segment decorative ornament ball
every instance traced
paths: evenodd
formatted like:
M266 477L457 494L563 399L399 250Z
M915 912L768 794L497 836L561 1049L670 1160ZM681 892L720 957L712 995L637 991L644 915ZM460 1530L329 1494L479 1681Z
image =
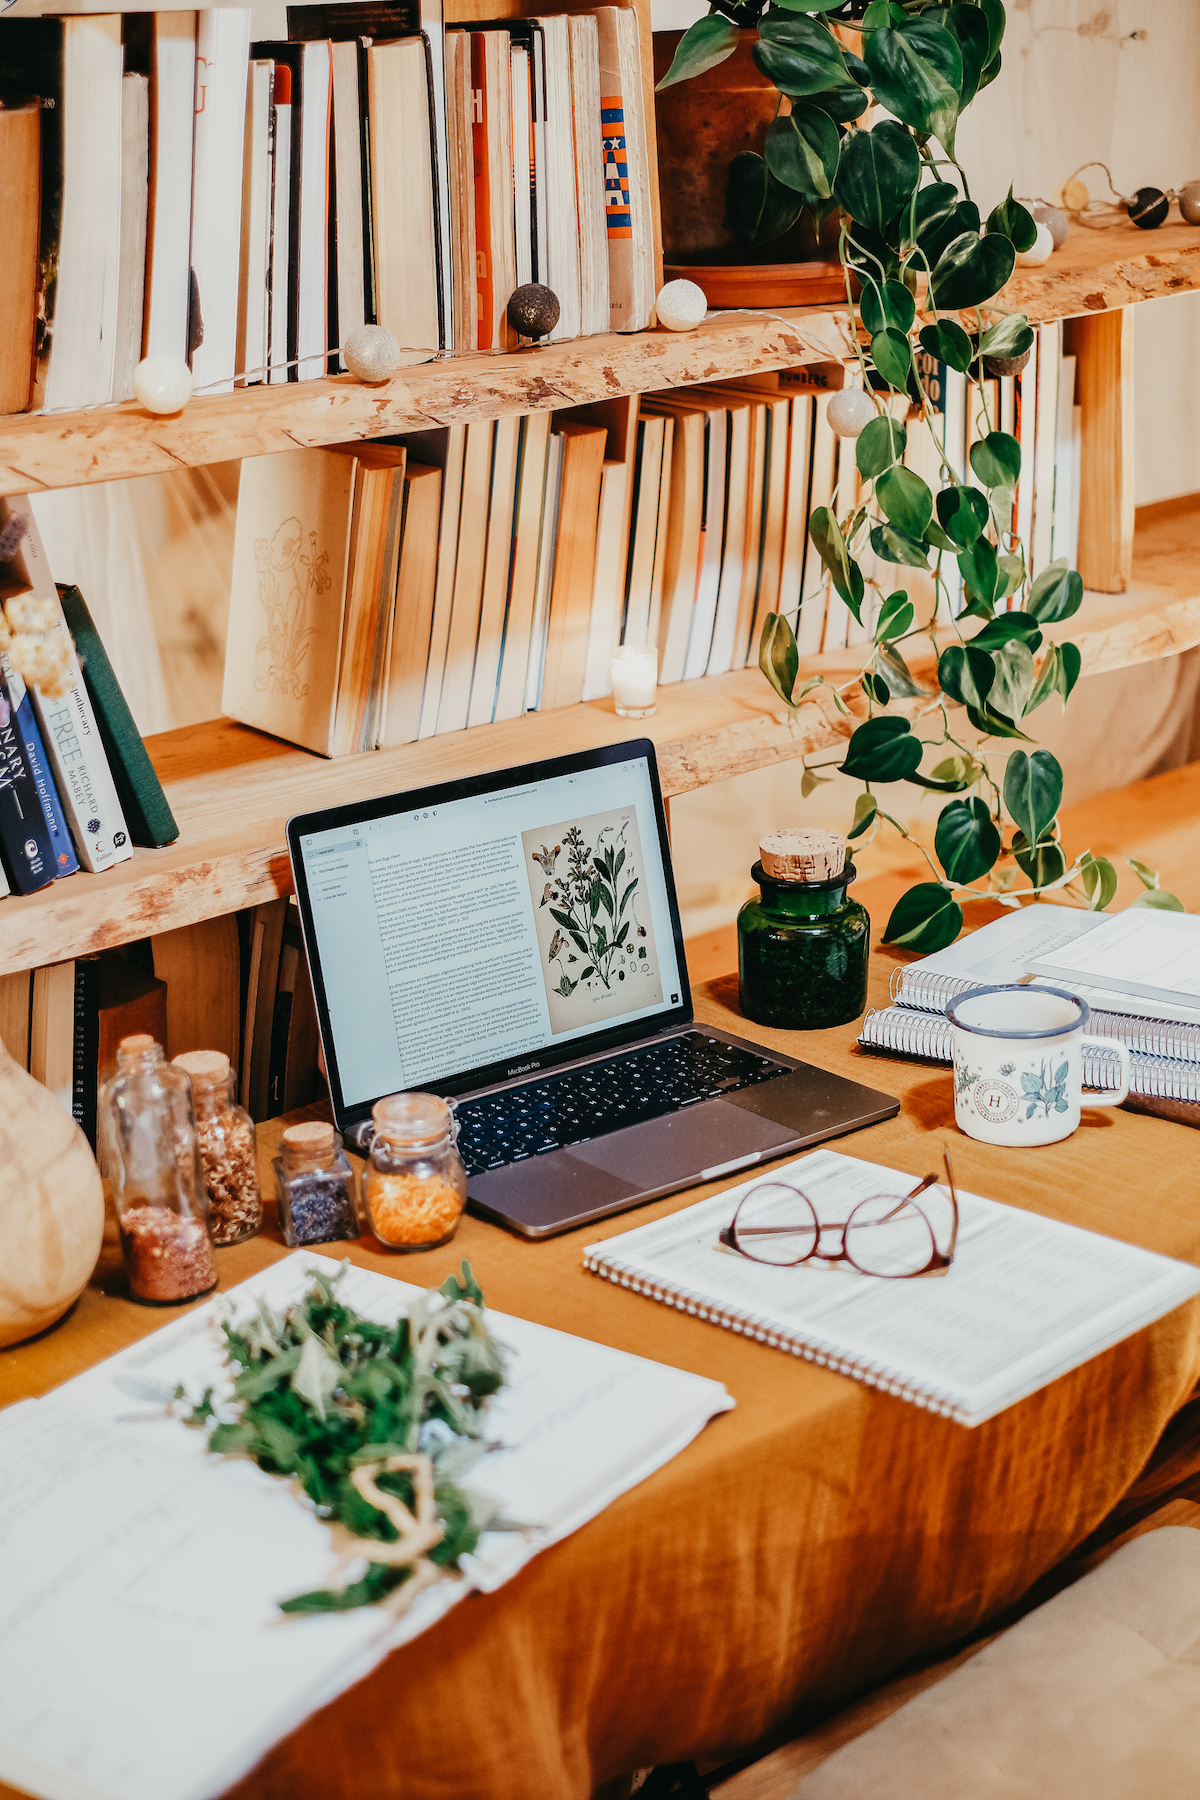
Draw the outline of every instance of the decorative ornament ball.
M358 380L367 384L378 384L387 380L400 368L402 361L401 347L391 332L379 325L367 324L355 328L348 336L342 348L342 353L348 372Z
M143 359L134 372L134 390L136 398L147 411L157 415L167 415L180 412L191 398L194 390L193 376L186 363L180 358L160 353Z
M664 284L657 297L656 310L659 325L674 331L689 331L695 329L705 318L708 308L707 297L697 284L685 279L676 279Z
M536 340L549 334L558 323L561 311L559 299L552 289L542 283L527 283L517 288L510 297L507 306L507 319L513 330L521 337Z
M1063 209L1068 212L1082 212L1090 203L1090 191L1085 183L1077 178L1071 178L1062 184L1060 191L1060 199Z
M1049 227L1045 223L1036 222L1036 238L1030 250L1016 253L1016 265L1022 267L1039 267L1048 260L1055 248L1054 239Z
M870 397L861 388L847 387L834 393L828 401L827 418L829 426L840 438L856 438L876 415L876 409Z
M1178 193L1177 197L1182 218L1190 224L1200 225L1200 181L1189 181Z
M1045 225L1050 232L1055 250L1061 249L1069 234L1069 222L1065 213L1060 209L1041 202L1035 202L1030 204L1028 209L1036 222Z
M985 355L983 360L985 374L990 378L998 379L1017 375L1023 371L1030 360L1032 350L1026 350L1018 355L1007 357Z
M1126 203L1126 210L1133 221L1140 229L1154 229L1163 223L1169 211L1169 202L1165 194L1159 189L1147 186L1139 189Z

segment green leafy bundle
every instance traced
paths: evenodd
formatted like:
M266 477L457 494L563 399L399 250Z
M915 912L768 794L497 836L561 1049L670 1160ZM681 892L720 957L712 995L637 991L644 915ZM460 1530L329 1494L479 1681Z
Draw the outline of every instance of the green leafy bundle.
M230 1363L238 1370L232 1387L237 1420L217 1423L211 1389L191 1411L190 1424L209 1430L208 1449L214 1453L246 1455L268 1473L296 1478L322 1519L342 1524L358 1538L393 1545L400 1535L388 1515L366 1499L354 1481L355 1471L376 1470L390 1459L420 1460L413 1455L432 1438L433 1502L442 1531L426 1557L436 1568L452 1568L475 1547L487 1517L455 1480L481 1453L485 1405L505 1380L504 1352L486 1327L481 1291L464 1261L459 1279L451 1275L437 1292L421 1296L395 1325L381 1325L361 1316L337 1297L337 1281L315 1273L309 1293L280 1319L264 1306L249 1320L223 1324ZM301 1595L282 1604L284 1613L344 1610L381 1600L414 1576L413 1566L371 1561L365 1576L341 1589ZM384 1471L373 1476L378 1490L413 1511L418 1498L411 1470ZM445 1429L422 1435L432 1421Z
M905 893L889 920L884 940L929 953L952 941L964 921L958 895L1010 892L1024 875L1030 896L1063 887L1093 909L1104 909L1117 893L1113 863L1086 850L1070 864L1058 838L1063 771L1049 751L1005 748L1013 740L1030 743L1025 722L1055 693L1066 703L1081 671L1078 646L1047 641L1042 627L1069 619L1083 603L1082 578L1059 560L1030 578L1028 558L1013 528L1021 446L990 416L985 379L1019 368L1036 340L1027 318L992 304L1037 234L1031 214L1010 195L983 221L955 152L957 121L978 92L999 75L1006 16L1002 0L774 0L716 0L715 9L685 32L662 86L697 75L733 53L742 27L757 28L754 62L780 92L780 110L767 130L763 155L743 153L729 167L728 219L751 244L779 237L806 209L817 222L840 215L839 251L863 389L876 407L855 445L862 490L855 504L816 508L808 529L822 568L817 605L830 585L873 638L864 675L832 695L843 713L865 709L839 768L864 782L849 836L873 834L882 819L908 838L904 823L880 809L871 785L901 781L950 796L937 821L931 877ZM904 463L909 428L933 430L928 378L939 363L964 375L974 433L968 468L956 468L933 432L941 476L937 493ZM797 593L764 620L759 666L794 714L821 677L798 686L797 632L803 598ZM917 625L909 594L865 577L859 559L868 547L878 564L926 572L939 603L929 625ZM916 679L901 646L927 636L937 665L935 690ZM1151 871L1129 860L1145 886L1140 903L1179 908ZM858 124L873 97L894 116L866 129ZM964 743L951 727L952 708L960 708L979 738ZM966 603L953 618L947 573L960 575ZM837 33L851 19L860 35L861 57ZM824 779L819 766L804 769L803 795Z

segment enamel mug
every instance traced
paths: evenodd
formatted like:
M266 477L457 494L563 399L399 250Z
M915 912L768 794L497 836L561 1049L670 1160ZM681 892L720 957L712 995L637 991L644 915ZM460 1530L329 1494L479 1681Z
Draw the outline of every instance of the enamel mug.
M1082 998L1056 988L1013 985L977 989L955 997L945 1009L952 1028L955 1113L958 1127L974 1139L1001 1146L1040 1146L1061 1141L1079 1126L1081 1104L1112 1106L1120 1104L1129 1093L1130 1060L1128 1048L1111 1037L1088 1036L1088 1047L1112 1051L1119 1059L1118 1087L1100 1091L1083 1088L1083 1038L1091 1010Z

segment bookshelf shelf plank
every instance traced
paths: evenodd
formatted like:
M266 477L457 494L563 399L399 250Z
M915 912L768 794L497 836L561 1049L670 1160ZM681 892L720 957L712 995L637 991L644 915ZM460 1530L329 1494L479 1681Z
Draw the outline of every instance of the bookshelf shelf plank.
M362 439L478 418L595 403L618 396L755 374L798 364L842 359L850 349L843 312L809 307L770 315L716 313L694 333L651 332L594 337L517 353L455 357L414 365L380 387L367 387L346 376L197 397L180 416L155 418L132 402L84 411L0 417L0 494L16 494L118 479L295 448ZM1150 234L1120 223L1109 229L1074 228L1066 247L1039 270L1019 270L999 299L1003 308L1024 310L1033 321L1099 313L1143 300L1200 288L1200 229L1171 223Z
M662 688L656 715L642 722L620 719L606 699L424 740L400 749L328 761L226 720L176 730L147 741L181 828L178 843L160 851L138 850L132 860L98 876L79 874L36 895L0 900L0 975L50 963L188 925L287 894L292 888L285 838L286 819L294 813L646 735L656 743L664 791L668 796L844 743L858 719L839 714L827 689L813 690L792 725L756 667ZM1125 595L1088 595L1081 613L1050 630L1080 645L1084 674L1097 674L1178 654L1200 644L1200 605L1192 549L1200 516L1200 497L1147 509L1139 516L1133 584ZM863 665L864 649L805 659L801 677L820 673L844 684ZM914 654L911 663L918 675L929 665Z

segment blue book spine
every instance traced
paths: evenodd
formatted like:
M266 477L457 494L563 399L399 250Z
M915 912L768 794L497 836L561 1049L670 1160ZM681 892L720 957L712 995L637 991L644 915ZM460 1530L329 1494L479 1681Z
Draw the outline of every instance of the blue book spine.
M63 812L60 798L49 769L46 754L28 691L24 691L17 707L17 725L28 756L30 768L42 807L50 837L57 878L78 872L79 866ZM12 685L20 691L15 679Z

